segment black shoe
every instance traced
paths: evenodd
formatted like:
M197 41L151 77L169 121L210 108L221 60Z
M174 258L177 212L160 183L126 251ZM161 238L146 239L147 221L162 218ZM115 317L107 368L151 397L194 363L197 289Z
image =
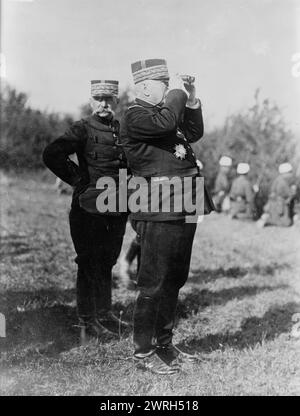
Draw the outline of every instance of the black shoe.
M84 320L86 319L79 319L79 323L78 327L80 328L80 345L84 346L89 343L92 339L98 339L102 334L103 336L103 329L99 327L94 319Z
M97 318L96 317L96 322L99 327L107 331L112 334L120 336L123 332L129 328L130 328L130 325L126 322L120 319L110 311L109 311Z
M167 365L171 365L171 366L175 365L179 365L187 363L195 363L201 361L201 359L198 355L185 352L184 352L177 347L171 343L161 346L158 345L156 348L156 353Z
M167 365L164 361L160 359L158 355L154 352L152 355L142 358L134 357L135 364L137 369L141 369L142 370L151 372L155 374L164 375L171 375L179 372L180 371L180 367L176 366L171 366Z

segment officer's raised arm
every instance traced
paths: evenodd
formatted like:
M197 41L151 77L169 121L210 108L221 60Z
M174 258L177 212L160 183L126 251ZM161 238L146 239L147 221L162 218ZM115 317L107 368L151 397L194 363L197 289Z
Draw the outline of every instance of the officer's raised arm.
M134 111L128 110L126 116L128 124L128 132L132 138L137 138L140 140L146 140L167 137L170 133L172 131L176 130L181 115L184 110L187 97L183 91L177 89L169 92L166 98L165 103L154 112L149 112L147 107L144 106L139 108ZM135 100L138 106L141 102L140 99Z
M189 94L184 113L182 122L180 124L180 128L183 132L186 138L190 142L195 142L202 138L204 131L203 119L202 112L201 103L200 99L196 97L196 88L194 83L195 79L193 77L187 76L181 76L184 82L184 86L188 93Z

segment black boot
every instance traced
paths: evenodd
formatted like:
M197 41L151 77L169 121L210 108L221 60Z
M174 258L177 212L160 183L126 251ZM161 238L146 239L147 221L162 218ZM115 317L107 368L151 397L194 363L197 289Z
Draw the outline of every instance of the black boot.
M98 339L100 335L100 329L93 318L79 318L79 322L78 326L80 330L80 345L84 346L89 343L92 339Z
M150 297L146 296L139 295L136 301L134 312L133 325L134 325L133 338L135 353L135 355L143 354L147 354L151 351L155 350L153 339L155 335L155 327L157 315L158 301Z
M171 375L179 372L180 371L180 367L179 366L171 365L171 366L166 364L154 351L152 354L142 358L134 357L134 361L137 369L141 369L142 370L151 372L155 374L164 375Z
M120 319L115 315L114 315L112 311L108 311L96 318L96 324L100 330L114 335L118 335L120 337L124 332L130 328L130 324Z
M173 365L177 367L187 363L196 363L202 361L200 356L196 354L192 354L185 352L181 350L176 346L171 343L162 346L158 345L157 345L156 349L156 353L162 361L163 361L168 365L173 366Z

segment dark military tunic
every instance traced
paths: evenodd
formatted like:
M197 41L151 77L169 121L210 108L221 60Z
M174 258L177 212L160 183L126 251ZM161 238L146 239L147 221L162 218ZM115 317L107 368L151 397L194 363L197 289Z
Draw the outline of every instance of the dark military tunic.
M95 187L98 177L107 176L118 177L119 170L127 166L123 150L118 141L119 122L105 119L95 115L74 123L63 135L45 148L43 155L44 163L58 177L73 187L72 207L69 216L71 236L77 256L75 261L78 265L77 282L77 305L79 318L86 321L102 316L111 309L111 271L118 258L121 248L126 225L127 213L113 216L109 215L100 215L96 208L96 199L99 192ZM78 165L71 160L68 155L77 154Z
M216 178L214 189L214 193L216 193L216 194L222 191L226 194L229 192L230 188L230 183L227 175L224 171L220 170Z
M254 192L252 188L251 183L245 175L241 175L233 180L231 188L230 193L231 206L230 213L233 218L246 219L253 219L254 211Z
M121 124L120 139L123 145L129 166L133 175L148 178L168 176L173 177L200 176L193 150L189 143L198 141L203 136L203 123L201 107L197 109L192 109L185 107L186 98L184 92L177 90L171 90L163 106L153 106L139 100L125 113ZM161 214L140 212L132 214L132 218L156 221L185 218L185 213L159 213ZM204 213L210 213L214 208L211 198L205 186L204 188Z
M264 208L264 211L269 214L266 224L276 225L281 226L288 226L292 225L293 219L293 215L294 201L296 193L283 175L280 174L274 181L271 186L270 194L268 202Z
M74 205L80 203L85 210L95 214L99 213L96 208L96 198L99 193L96 189L96 183L99 178L105 176L109 176L118 180L119 170L127 167L125 155L122 147L119 142L119 122L116 120L106 120L95 115L74 123L62 136L46 147L43 156L46 166L62 180L70 185L74 187L73 200ZM75 153L78 160L78 165L73 162L68 156Z

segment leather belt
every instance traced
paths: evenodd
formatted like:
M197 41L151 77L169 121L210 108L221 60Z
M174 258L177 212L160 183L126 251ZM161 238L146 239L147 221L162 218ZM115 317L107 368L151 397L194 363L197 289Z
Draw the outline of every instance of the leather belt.
M182 172L179 172L172 174L169 173L161 176L157 176L153 175L151 176L135 175L135 174L132 176L141 176L148 180L159 181L170 179L174 177L180 177L193 176L198 174L199 172L198 168L196 167L194 168L187 169Z

